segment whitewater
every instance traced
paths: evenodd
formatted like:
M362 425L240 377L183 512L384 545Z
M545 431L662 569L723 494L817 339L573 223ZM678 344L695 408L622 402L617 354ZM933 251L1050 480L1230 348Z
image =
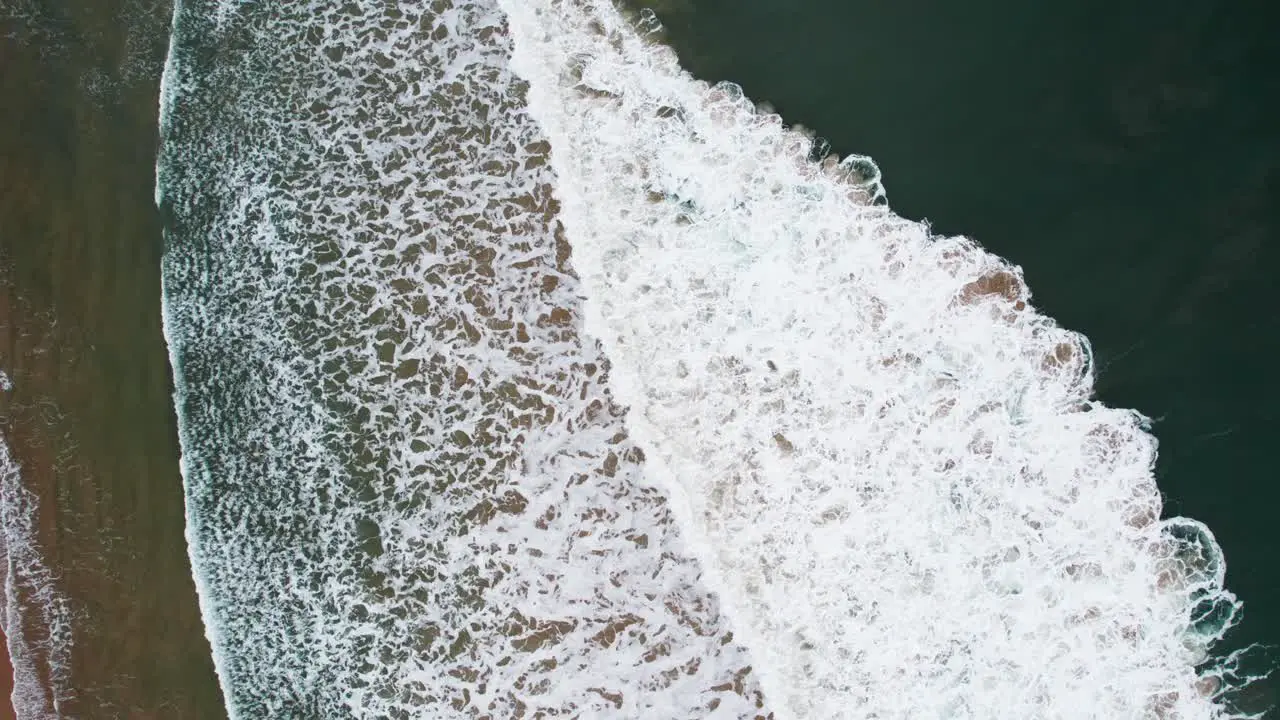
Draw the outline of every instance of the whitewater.
M175 15L174 42L165 77L158 201L167 216L163 312L176 379L191 558L217 669L232 718L441 717L753 718L762 704L749 665L675 533L663 496L642 478L641 450L630 440L609 390L600 350L578 332L579 287L568 266L569 247L557 233L545 139L523 107L500 11L489 3L443 3L407 8L315 2L285 8L228 3L218 12L183 3Z
M58 573L45 561L46 549L39 543L37 498L23 483L21 468L4 439L0 437L0 624L13 672L13 690L8 700L18 720L39 720L64 717L62 708L76 693L69 680L72 645L72 627L76 614L68 598L58 586ZM14 388L12 379L0 370L0 393L10 394ZM0 406L7 410L8 398Z
M889 211L876 166L866 157L813 161L814 142L726 85L711 87L682 72L672 51L653 41L653 16L626 16L607 2L443 0L403 7L316 0L274 7L229 0L214 5L178 3L163 84L157 202L165 216L164 320L175 376L191 560L217 670L232 718L430 717L517 718L1224 718L1236 660L1209 651L1239 615L1212 532L1192 519L1161 520L1153 438L1143 415L1095 403L1088 340L1036 312L1017 266Z

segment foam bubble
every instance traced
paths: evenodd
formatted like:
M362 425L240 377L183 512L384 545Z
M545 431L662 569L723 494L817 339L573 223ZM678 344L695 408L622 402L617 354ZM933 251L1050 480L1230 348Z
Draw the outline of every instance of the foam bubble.
M1157 446L1142 415L1095 403L1089 342L1035 311L1019 269L963 238L941 238L887 210L877 168L863 158L817 165L812 138L757 110L734 85L707 86L682 72L670 50L653 45L606 0L503 2L516 42L513 68L530 83L529 107L550 139L561 213L586 293L586 330L604 343L616 397L629 406L626 423L672 501L674 514L752 658L777 718L1219 718L1227 714L1194 668L1239 605L1222 586L1222 554L1204 526L1181 518L1158 523L1160 499L1151 474Z

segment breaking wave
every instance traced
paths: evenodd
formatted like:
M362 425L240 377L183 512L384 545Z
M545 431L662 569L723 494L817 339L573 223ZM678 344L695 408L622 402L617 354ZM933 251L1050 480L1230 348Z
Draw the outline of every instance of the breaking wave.
M164 83L157 201L166 217L164 322L176 379L191 562L231 717L432 717L825 718L1221 718L1233 658L1202 665L1238 613L1212 533L1191 519L1162 520L1152 468L1156 447L1142 415L1094 403L1088 341L1035 312L1019 270L962 238L941 238L887 210L877 167L865 157L811 163L812 140L755 108L735 86L698 83L607 2L440 0L411 9L319 0L283 7L231 1L178 7Z
M942 237L887 210L876 166L863 157L810 162L814 142L747 100L731 83L710 87L681 71L672 51L646 39L654 17L625 18L607 0L501 0L515 39L514 69L529 82L530 111L549 135L563 221L586 296L584 331L602 341L629 431L647 454L646 474L659 482L737 637L745 643L776 718L1217 718L1226 713L1219 699L1234 678L1235 655L1200 669L1211 646L1235 620L1239 602L1223 586L1223 556L1207 527L1185 518L1164 519L1152 471L1157 447L1143 415L1095 403L1089 342L1035 311L1019 270L964 238Z

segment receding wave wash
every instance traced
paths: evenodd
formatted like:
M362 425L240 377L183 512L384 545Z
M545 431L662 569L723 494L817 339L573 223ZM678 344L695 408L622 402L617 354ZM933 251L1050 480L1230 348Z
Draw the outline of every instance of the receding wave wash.
M12 693L2 702L9 702L18 720L34 720L63 717L65 704L75 696L68 677L71 663L73 610L67 598L57 586L58 575L46 562L46 550L39 543L37 497L23 483L22 469L5 441L0 437L0 631L13 675ZM7 374L0 370L0 393L10 393L14 386Z
M644 478L640 450L628 437L598 346L580 333L581 286L568 267L569 246L557 235L546 139L526 111L522 86L509 70L510 42L501 12L491 3L388 5L311 2L291 6L227 3L216 13L191 2L179 6L164 88L158 200L169 218L164 265L165 325L176 378L191 557L218 674L233 718L329 718L754 717L763 706L744 651L732 638L675 528L664 496Z
M962 238L941 238L887 210L877 167L866 157L810 162L814 142L724 85L710 87L681 71L672 52L648 40L653 17L625 18L607 1L440 0L405 7L317 0L280 7L226 0L218 5L179 3L164 84L157 200L167 217L164 318L177 385L191 559L219 675L232 718L446 718L827 719L1224 718L1235 657L1212 661L1211 646L1234 621L1240 603L1223 587L1224 561L1209 529L1189 519L1162 520L1152 468L1156 447L1142 415L1093 402L1089 343L1034 310L1019 270Z

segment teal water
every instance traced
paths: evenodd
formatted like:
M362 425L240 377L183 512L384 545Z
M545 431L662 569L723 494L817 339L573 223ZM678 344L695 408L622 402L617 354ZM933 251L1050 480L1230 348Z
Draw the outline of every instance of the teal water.
M1280 133L1276 131L1278 49L1272 40L1275 12L1262 3L1016 2L877 4L824 1L694 0L655 5L685 66L701 78L737 81L751 98L770 102L786 120L804 124L828 140L836 152L869 153L883 168L891 207L908 218L928 218L939 233L965 233L1023 268L1038 307L1091 339L1099 368L1097 393L1107 404L1137 408L1153 417L1160 448L1157 475L1168 515L1187 514L1211 526L1226 553L1228 584L1245 603L1245 618L1227 644L1280 643L1280 543L1274 530L1277 500L1274 453L1280 391L1272 366L1280 346L1277 321ZM1275 702L1275 688L1263 683L1251 703Z

